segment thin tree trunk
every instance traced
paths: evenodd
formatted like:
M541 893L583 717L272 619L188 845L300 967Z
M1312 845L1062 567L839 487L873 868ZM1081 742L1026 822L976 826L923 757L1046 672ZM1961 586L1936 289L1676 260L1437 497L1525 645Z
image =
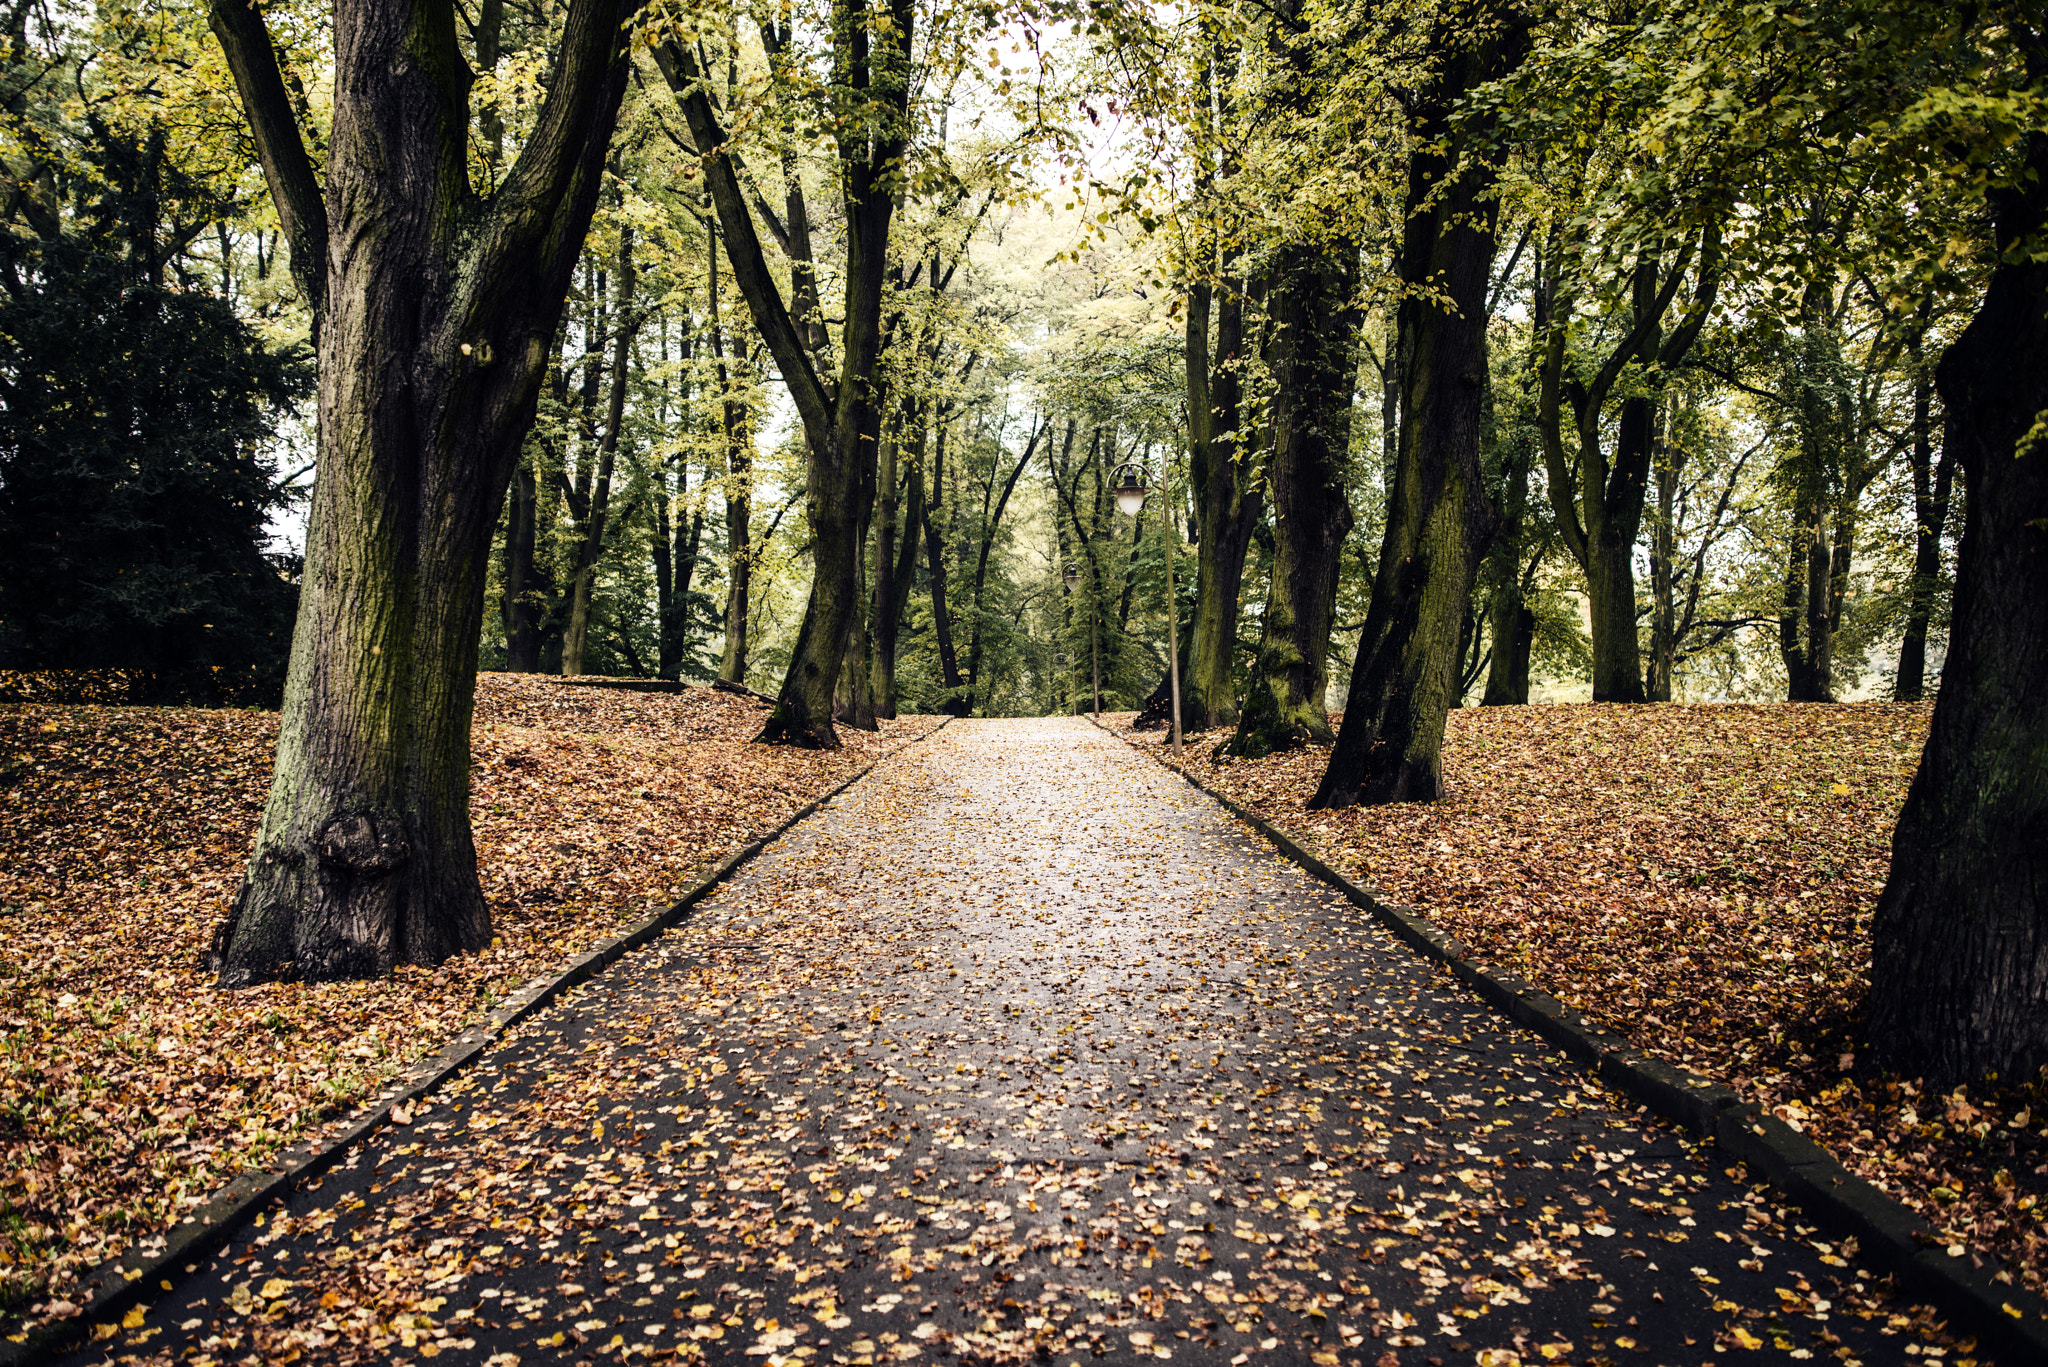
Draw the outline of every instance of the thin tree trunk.
M1047 418L1035 427L1024 452L1008 477L985 523L978 547L973 587L973 615L966 675L967 711L970 716L979 694L980 670L983 657L986 577L996 536L1009 501L1020 478L1036 451L1039 441L1050 427L1051 419ZM1069 419L1065 440L1070 450L1076 423Z
M505 548L504 591L502 617L507 643L507 670L514 673L534 673L540 670L544 586L537 568L537 554L540 492L535 473L528 459L522 459L511 483Z
M752 441L745 404L736 397L727 360L718 287L716 237L713 233L709 272L709 336L720 395L719 413L726 458L725 516L727 535L727 594L724 622L724 642L717 678L725 682L744 685L748 666L751 574L754 550L751 540L752 474ZM744 359L744 347L734 349L736 358Z
M1273 499L1275 549L1261 645L1248 675L1247 697L1229 752L1247 758L1333 739L1325 703L1328 650L1343 543L1354 521L1342 480L1348 457L1351 401L1356 379L1356 316L1350 302L1357 283L1356 247L1343 242L1283 248L1272 268L1267 295L1274 339L1267 358L1274 380L1269 478Z
M1911 456L1915 514L1915 558L1910 604L1902 638L1894 688L1895 701L1918 701L1923 698L1928 636L1938 591L1941 563L1941 540L1948 515L1952 489L1953 463L1950 447L1944 442L1937 458L1933 451L1930 379L1916 363Z
M898 708L896 665L900 627L914 581L924 509L922 414L915 419L920 425L913 442L907 476L907 494L902 503L902 528L897 541L897 556L887 594L877 591L875 607L874 698L878 717L895 718Z
M1958 460L1967 497L1949 646L1927 743L1894 834L1889 879L1875 909L1869 1031L1880 1063L1906 1076L1926 1076L1938 1089L1995 1076L2003 1086L2031 1081L2048 1061L2048 798L2048 448L2038 416L2048 410L2048 262L2024 253L2048 227L2048 134L2033 132L2021 187L1992 195L1998 246L2009 255L1994 272L1979 311L1939 364L1936 381L1946 417L1945 446ZM2037 70L2045 54L2037 35L2029 59Z
M611 493L621 436L630 371L631 351L638 325L633 313L636 284L631 226L621 227L614 285L613 323L616 333L611 360L604 432L598 444L595 466L584 505L586 512L575 544L568 617L564 638L562 673L573 676L585 673L589 626L596 578L608 530Z
M1676 498L1686 457L1667 442L1654 465L1658 507L1650 535L1649 562L1651 574L1651 634L1645 693L1649 702L1670 702L1672 697L1677 637L1676 571L1677 559Z
M572 0L533 135L489 202L470 190L468 70L444 10L340 0L335 13L334 103L323 186L313 174L260 12L222 0L212 11L303 284L319 311L319 460L272 786L242 886L210 949L223 987L276 978L320 979L380 974L400 962L431 964L491 941L469 818L470 726L490 542L534 412L542 374L596 196L627 73L620 6L610 0Z
M937 522L938 505L945 489L944 470L949 425L947 409L943 405L938 415L931 488L923 518L935 640L941 669L941 682L948 695L943 709L951 715L963 716L964 687L958 665L948 601L948 581L946 548Z
M1518 441L1509 449L1504 482L1503 519L1491 552L1489 574L1492 581L1488 626L1492 647L1481 706L1519 705L1527 703L1527 649L1521 641L1524 617L1533 619L1523 598L1521 578L1527 508L1530 453L1525 442Z
M1787 676L1787 700L1795 702L1828 702L1814 664L1813 619L1814 563L1824 559L1819 491L1803 486L1796 494L1793 531L1788 552L1778 620L1779 650Z
M1453 692L1458 636L1481 550L1494 532L1498 516L1487 500L1481 464L1481 414L1487 377L1485 304L1496 240L1495 164L1458 144L1486 131L1476 124L1454 134L1450 118L1466 92L1515 68L1529 48L1526 29L1506 27L1511 16L1498 8L1489 12L1502 27L1459 50L1447 34L1440 49L1443 66L1411 108L1410 123L1421 137L1411 159L1400 277L1412 289L1400 306L1411 315L1412 357L1402 402L1399 462L1371 600L1340 733L1312 807L1434 799L1441 791L1441 747ZM1456 157L1463 167L1445 186Z

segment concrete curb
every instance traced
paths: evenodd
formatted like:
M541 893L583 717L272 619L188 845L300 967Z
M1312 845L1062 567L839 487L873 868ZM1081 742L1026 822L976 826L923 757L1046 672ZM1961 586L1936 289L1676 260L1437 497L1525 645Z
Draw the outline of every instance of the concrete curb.
M1293 862L1340 892L1422 956L1442 963L1491 1005L1593 1070L1614 1088L1699 1135L1714 1141L1835 1233L1857 1239L1861 1260L1893 1274L1904 1288L1936 1305L2009 1362L2048 1362L2048 1302L2019 1286L1995 1282L1996 1265L1982 1264L1972 1255L1950 1258L1915 1212L1848 1170L1823 1148L1722 1084L1649 1056L1518 977L1479 965L1462 943L1435 926L1415 909L1387 902L1328 866L1287 833L1191 773L1154 756L1161 764L1245 822ZM1144 754L1143 747L1098 722L1101 729Z
M82 1279L77 1291L86 1293L80 1314L27 1332L21 1340L0 1339L0 1367L46 1360L77 1346L91 1326L121 1314L150 1295L172 1289L184 1262L209 1255L266 1206L304 1180L322 1174L349 1150L389 1124L392 1110L423 1097L471 1065L508 1030L683 920L700 901L773 842L868 775L876 765L942 730L954 718L947 716L929 730L875 760L700 874L678 901L590 951L574 956L559 974L531 982L432 1057L412 1065L330 1137L288 1146L263 1167L242 1173L164 1235L144 1241Z

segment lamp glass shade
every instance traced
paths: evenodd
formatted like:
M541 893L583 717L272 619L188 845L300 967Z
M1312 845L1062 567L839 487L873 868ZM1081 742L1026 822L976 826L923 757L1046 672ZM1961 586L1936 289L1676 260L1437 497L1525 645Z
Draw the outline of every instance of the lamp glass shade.
M1115 490L1116 503L1120 511L1126 515L1135 518L1143 508L1146 498L1146 491L1141 487L1124 487Z
M1069 566L1065 569L1063 577L1066 585L1069 589L1078 587L1081 577L1080 572L1077 567Z

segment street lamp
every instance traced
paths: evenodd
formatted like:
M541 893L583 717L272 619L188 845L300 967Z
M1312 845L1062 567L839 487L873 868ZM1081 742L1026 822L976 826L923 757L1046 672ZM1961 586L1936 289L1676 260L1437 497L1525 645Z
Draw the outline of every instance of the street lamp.
M1175 539L1177 535L1170 516L1161 520L1168 534L1165 552L1166 574L1166 602L1169 637L1169 667L1171 714L1171 741L1176 762L1182 757L1181 691L1178 668L1177 611L1174 588ZM1142 466L1136 462L1124 462L1111 471L1111 488L1119 510L1135 520L1143 508L1148 492Z
M1136 462L1125 462L1112 471L1112 491L1120 511L1135 519L1143 507L1148 493L1144 480L1144 471Z
M1064 570L1063 579L1068 590L1072 591L1078 588L1081 580L1081 575L1078 566L1070 564Z

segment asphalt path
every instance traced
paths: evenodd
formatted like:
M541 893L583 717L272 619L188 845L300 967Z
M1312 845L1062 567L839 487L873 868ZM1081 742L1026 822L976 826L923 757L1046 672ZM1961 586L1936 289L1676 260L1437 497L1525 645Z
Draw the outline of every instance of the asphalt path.
M511 1034L482 1062L73 1360L165 1363L687 1361L782 1364L1183 1362L1204 1364L1713 1363L1744 1355L1849 1363L1969 1362L1923 1310L1889 1301L1883 1284L1724 1157L1642 1111L1410 953L1168 771L1081 720L962 721L896 756L767 851L681 926Z

